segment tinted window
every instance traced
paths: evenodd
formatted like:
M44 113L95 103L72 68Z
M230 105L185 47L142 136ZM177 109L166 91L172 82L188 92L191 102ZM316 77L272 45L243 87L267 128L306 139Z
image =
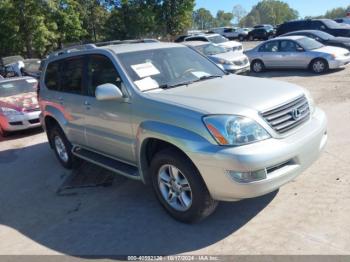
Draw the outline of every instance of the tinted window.
M46 73L45 76L45 84L48 89L57 91L60 89L59 76L59 62L51 62L47 67Z
M301 38L303 39L298 39L297 41L304 49L308 50L312 50L320 48L324 46L325 45L323 45L315 40L308 38Z
M276 41L272 41L274 42L269 42L263 45L259 48L259 52L278 52L278 42Z
M291 41L290 41L282 40L284 41L280 41L280 51L283 52L295 52L297 50L297 46L295 42Z
M95 91L97 86L104 84L109 83L113 84L121 88L121 81L119 75L116 70L111 60L103 55L91 55L89 59L88 70L88 76L89 80L88 89L88 94L91 96L95 96Z
M202 37L193 37L185 40L188 41L204 41L208 42L208 40L206 38Z
M69 58L62 61L61 80L61 90L64 92L72 93L77 94L82 94L83 86L84 61L83 57L75 57L73 58Z

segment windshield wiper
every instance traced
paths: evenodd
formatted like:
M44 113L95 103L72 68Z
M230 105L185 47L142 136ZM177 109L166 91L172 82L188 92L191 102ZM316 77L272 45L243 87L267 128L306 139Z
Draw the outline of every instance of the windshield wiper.
M164 84L159 86L158 88L163 89L169 89L181 86L188 85L193 83L193 81L187 81L189 82L184 82L170 85L168 84Z
M216 78L222 78L222 75L206 75L208 76L203 76L198 79L199 80L195 80L192 82L197 82L211 79Z

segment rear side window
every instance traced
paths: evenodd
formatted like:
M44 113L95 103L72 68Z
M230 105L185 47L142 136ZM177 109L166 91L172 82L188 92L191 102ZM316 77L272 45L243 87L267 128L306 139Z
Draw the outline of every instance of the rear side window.
M272 41L274 42L269 42L263 45L259 48L259 52L278 52L279 48L279 44L278 41Z
M61 76L61 91L69 93L80 94L84 93L83 92L83 85L84 63L84 58L82 57L72 57L74 58L69 58L62 61Z
M95 96L95 91L97 86L108 83L113 84L121 88L121 80L119 75L115 68L114 64L112 62L108 57L101 55L89 55L88 72L88 95Z
M195 37L191 38L185 40L187 41L204 41L208 42L209 41L205 38L201 37Z
M60 90L59 75L59 62L51 62L47 67L45 77L45 84L47 88L51 90L58 91Z

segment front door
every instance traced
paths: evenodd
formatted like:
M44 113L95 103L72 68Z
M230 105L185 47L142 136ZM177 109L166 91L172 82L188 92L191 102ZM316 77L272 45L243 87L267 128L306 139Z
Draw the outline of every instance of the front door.
M96 87L103 84L110 83L122 89L122 81L112 61L105 55L90 55L88 61L88 81L87 90L88 96L84 104L86 117L85 125L88 147L94 150L126 162L135 163L133 147L135 140L135 136L132 129L131 120L131 103L125 99L124 101L117 101L113 100L107 101L98 101L95 97L95 93ZM121 91L126 95L125 90Z
M281 61L280 62L280 66L286 68L304 68L306 67L308 63L306 61L305 53L301 47L295 41L287 40L281 40L280 43L279 52L282 57Z

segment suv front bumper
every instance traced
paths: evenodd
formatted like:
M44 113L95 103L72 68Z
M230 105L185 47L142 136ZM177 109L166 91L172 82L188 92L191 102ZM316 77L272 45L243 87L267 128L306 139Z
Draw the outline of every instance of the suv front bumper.
M309 167L315 162L326 145L327 139L327 121L324 112L316 107L315 112L311 119L292 134L284 138L279 139L274 138L244 146L238 147L223 147L214 145L207 147L201 152L190 153L189 156L199 170L212 197L217 200L228 201L233 201L260 196L274 191L293 179ZM248 183L241 183L234 180L229 174L229 172L250 172L264 169L271 170L267 175L266 179ZM287 162L293 164L287 165L282 165Z

